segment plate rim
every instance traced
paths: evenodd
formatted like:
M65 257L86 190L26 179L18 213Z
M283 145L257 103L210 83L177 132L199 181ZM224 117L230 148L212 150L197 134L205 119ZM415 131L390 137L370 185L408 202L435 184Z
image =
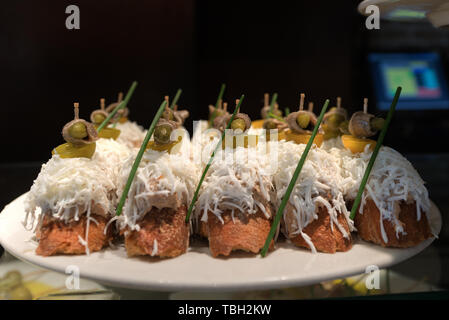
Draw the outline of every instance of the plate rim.
M127 279L126 282L120 281L120 277L112 277L88 270L82 272L81 278L92 280L110 286L143 290L170 292L179 291L206 292L228 292L244 290L257 290L276 289L299 286L304 286L320 282L364 273L365 269L358 267L353 267L337 274L328 274L325 276L313 276L306 279L302 278L282 277L277 276L272 279L268 279L256 280L252 279L240 284L235 282L225 283L214 283L205 281L198 283L185 281L181 282L162 281L138 281ZM57 264L44 262L46 258L35 255L30 256L24 253L18 252L14 246L7 243L0 232L0 244L10 253L20 260L42 268L65 274L63 267ZM390 261L387 259L376 264L380 269L398 264L416 255L421 252L431 244L438 237L433 237L426 240L414 247L410 248L413 253L409 255L404 254L398 258L396 257ZM432 210L435 213L430 222L434 228L433 230L435 234L439 234L442 226L442 217L439 208L431 200ZM0 230L4 229L1 225L3 218L3 214L11 204L16 204L24 199L27 193L24 193L6 205L0 213ZM360 246L376 248L381 248L380 246L366 242L356 237L353 246ZM76 256L56 256L65 258L69 260L73 258L86 257L78 255ZM387 250L402 252L407 249L388 248ZM344 255L348 252L338 252L332 255ZM112 249L108 248L94 254L100 254L105 251ZM282 250L286 249L283 245L276 250ZM259 254L253 259L262 259ZM297 250L289 245L288 249ZM316 253L319 255L328 255L324 253ZM189 254L190 249L186 254Z

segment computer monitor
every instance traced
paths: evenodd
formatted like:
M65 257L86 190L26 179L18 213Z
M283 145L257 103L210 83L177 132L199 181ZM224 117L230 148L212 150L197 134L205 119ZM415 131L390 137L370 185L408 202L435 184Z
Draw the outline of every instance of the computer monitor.
M397 106L397 110L424 110L449 109L449 98L447 84L438 53L371 53L368 58L371 67L371 71L374 82L374 87L377 100L377 108L381 110L388 110L398 85L402 87L401 97Z

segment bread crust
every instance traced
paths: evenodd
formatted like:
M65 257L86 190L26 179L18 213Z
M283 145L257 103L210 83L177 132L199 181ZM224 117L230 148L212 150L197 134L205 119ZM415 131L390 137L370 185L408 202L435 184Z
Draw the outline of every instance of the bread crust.
M367 200L363 208L363 214L357 213L355 219L355 225L361 239L386 247L406 248L414 246L431 237L432 235L426 214L422 212L420 221L417 220L416 202L408 203L403 201L399 203L399 212L398 219L402 225L406 234L399 233L397 238L393 222L386 220L382 221L388 242L383 241L380 223L380 212L373 200Z
M186 252L189 245L189 240L190 226L185 221L187 211L185 204L177 210L167 208L159 209L155 208L151 209L139 223L140 231L132 231L128 229L124 231L125 237L125 245L127 253L129 257L135 256L150 255L161 257L176 257ZM157 243L157 252L153 253L154 239Z
M201 233L207 232L210 251L213 257L218 257L219 255L228 256L234 251L241 250L253 253L257 253L263 248L271 227L271 223L272 219L267 219L263 213L259 210L255 214L241 213L235 213L233 221L232 215L230 210L226 210L220 215L224 222L223 224L218 217L211 212L208 212L208 220L206 226ZM270 250L274 250L274 240L270 245Z
M69 255L86 254L86 247L80 241L79 237L85 240L87 224L87 215L82 215L77 222L74 220L66 224L64 221L54 218L46 213L38 230L37 235L39 243L35 253L42 256L49 256L61 254ZM108 245L113 236L113 231L111 227L104 233L108 220L103 216L92 214L91 217L96 220L89 223L88 242L89 252L95 252L100 250Z
M331 220L327 210L325 207L319 207L317 212L318 218L309 223L302 231L310 237L313 244L318 252L330 253L343 252L350 250L352 247L352 239L348 224L343 214L338 214L337 219L340 225L346 230L349 237L345 238L342 233L335 224L331 228ZM296 235L289 237L290 241L297 246L310 249L309 245L308 245L300 233Z

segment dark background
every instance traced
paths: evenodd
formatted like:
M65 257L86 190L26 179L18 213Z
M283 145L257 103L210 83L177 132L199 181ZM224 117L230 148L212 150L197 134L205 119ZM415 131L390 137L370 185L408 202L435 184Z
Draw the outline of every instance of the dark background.
M190 121L207 118L207 105L215 102L221 82L228 84L225 99L231 102L242 94L247 95L242 109L254 119L258 118L264 92L278 92L281 107L296 108L300 91L318 107L329 97L334 104L336 95L343 97L343 106L352 111L361 108L363 96L369 98L372 112L377 114L368 70L365 60L368 52L408 52L435 51L440 52L447 72L449 49L449 31L436 29L425 23L397 23L382 21L380 30L366 30L363 16L357 12L358 1L225 1L163 0L143 1L2 1L0 21L0 88L3 100L0 115L3 120L0 130L2 149L1 162L47 161L52 148L63 142L60 132L64 124L73 118L72 103L79 100L81 117L88 118L92 110L98 107L100 98L105 97L109 103L115 100L118 92L127 90L134 79L139 85L130 103L131 118L147 128L164 95L173 96L178 88L184 89L180 104L191 111ZM449 143L441 143L448 137L449 119L447 111L408 112L397 112L386 143L404 153L447 152ZM70 4L78 4L81 14L81 30L67 30L65 26L65 7Z

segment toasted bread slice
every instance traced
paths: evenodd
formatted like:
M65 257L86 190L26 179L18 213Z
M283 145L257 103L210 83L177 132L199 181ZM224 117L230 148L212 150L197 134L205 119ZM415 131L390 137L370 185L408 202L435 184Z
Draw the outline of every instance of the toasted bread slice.
M83 214L78 221L73 221L66 224L61 220L53 218L49 215L45 215L37 233L39 244L36 250L36 254L43 256L49 256L61 254L71 255L82 254L86 254L86 247L82 244L82 240L86 240L87 216ZM112 238L113 232L112 228L108 228L106 235L104 231L108 221L105 217L98 215L92 214L88 232L87 245L90 252L98 251L107 246Z
M330 253L334 253L338 251L349 251L352 247L352 240L348 224L342 213L337 216L338 223L346 230L348 237L344 238L343 234L335 224L331 225L331 219L326 208L324 207L319 207L317 214L318 217L307 225L302 231L309 236L311 241L318 252ZM287 238L289 238L291 242L297 246L311 249L301 234L286 234ZM289 204L287 206L287 212L285 217L291 222L296 220L293 213L294 207Z
M385 219L382 221L388 243L383 240L380 222L380 212L373 200L367 200L363 208L363 214L357 213L355 219L355 226L361 239L386 247L406 248L414 246L431 237L432 235L426 214L422 212L420 220L417 220L416 203L407 203L402 201L399 205L400 209L398 219L402 225L406 234L399 233L396 236L395 226L393 222Z
M208 214L207 228L203 229L203 233L207 232L210 251L214 258L220 255L229 256L232 251L241 250L254 253L258 253L263 248L271 227L271 219L267 219L265 215L260 210L254 214L240 213L236 213L232 219L231 211L227 210L221 214L224 223L215 215L211 211ZM274 241L271 242L270 249L274 249Z
M189 240L190 226L185 222L186 214L186 206L182 205L177 211L169 208L159 209L154 208L149 212L145 216L139 223L140 231L135 231L125 230L125 245L128 256L137 256L148 255L160 257L176 257L186 252L189 245Z

